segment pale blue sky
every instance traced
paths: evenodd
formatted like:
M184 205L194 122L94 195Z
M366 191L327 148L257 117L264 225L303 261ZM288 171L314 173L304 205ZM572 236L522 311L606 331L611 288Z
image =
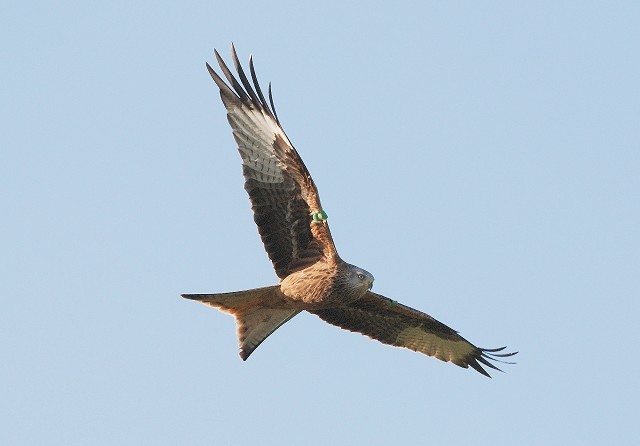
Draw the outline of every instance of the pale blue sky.
M636 2L323 2L4 2L0 10L1 64L0 101L0 290L4 304L0 316L0 444L12 445L236 445L417 444L566 445L639 444L637 422L640 267L640 5ZM233 318L178 296L181 292L223 292L274 284L277 280L258 237L243 184L240 163L218 94L204 66L216 46L227 59L232 40L244 62L252 52L260 80L274 85L274 97L281 121L316 180L341 257L374 273L376 291L433 315L478 345L519 349L518 363L492 379L409 351L394 349L338 329L304 313L281 328L244 363L238 357Z

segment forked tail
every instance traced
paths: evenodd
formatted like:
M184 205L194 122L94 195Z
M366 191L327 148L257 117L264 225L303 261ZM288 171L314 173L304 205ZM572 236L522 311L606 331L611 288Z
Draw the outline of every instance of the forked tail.
M199 301L205 304L219 309L234 316L237 324L237 333L240 350L240 357L244 360L271 334L279 327L299 313L301 310L288 307L285 302L277 293L279 286L266 287L236 292L213 294L183 294L182 297L193 300Z

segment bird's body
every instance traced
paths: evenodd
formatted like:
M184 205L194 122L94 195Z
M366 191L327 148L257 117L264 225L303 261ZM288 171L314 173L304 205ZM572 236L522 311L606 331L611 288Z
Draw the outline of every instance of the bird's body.
M370 288L373 282L373 276L364 270L340 260L334 265L329 265L323 262L319 262L309 267L291 274L280 282L280 291L292 304L306 310L323 309L352 303L363 297ZM359 279L358 274L363 275L364 279Z
M466 368L470 366L489 377L482 365L498 370L490 361L514 353L496 353L504 349L484 349L476 347L464 339L455 331L424 313L372 292L373 276L365 270L343 261L338 254L329 230L326 213L321 206L317 189L304 163L284 132L277 117L269 88L269 104L262 94L251 59L250 70L253 87L244 72L232 47L233 58L240 81L235 78L216 51L216 57L229 85L207 64L208 71L219 88L243 163L243 175L260 235L280 282L273 286L223 294L189 294L182 297L200 301L234 315L237 322L241 357L245 361L259 344L279 327L302 311L307 311L330 323L351 331L356 331L387 344L408 348Z

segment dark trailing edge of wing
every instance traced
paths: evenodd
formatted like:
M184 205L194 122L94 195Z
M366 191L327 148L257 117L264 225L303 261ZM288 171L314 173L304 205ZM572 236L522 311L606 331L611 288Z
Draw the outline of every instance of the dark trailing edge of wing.
M236 78L223 60L218 51L214 49L215 55L221 70L228 81L232 88L229 87L224 81L211 67L207 62L206 66L211 76L220 89L223 96L230 96L250 107L258 109L264 112L275 120L279 125L279 120L275 111L275 107L272 96L271 82L268 89L269 103L265 98L258 81L255 70L252 57L250 57L249 62L251 78L253 82L253 88L249 81L239 61L234 45L232 43L231 47L234 64L240 78L240 83Z

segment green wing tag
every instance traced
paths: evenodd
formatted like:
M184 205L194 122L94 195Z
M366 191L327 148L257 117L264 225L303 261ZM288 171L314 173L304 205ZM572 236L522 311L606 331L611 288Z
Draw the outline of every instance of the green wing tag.
M322 209L320 212L316 212L312 214L312 218L314 222L319 223L320 223L327 220L328 219L328 215Z

